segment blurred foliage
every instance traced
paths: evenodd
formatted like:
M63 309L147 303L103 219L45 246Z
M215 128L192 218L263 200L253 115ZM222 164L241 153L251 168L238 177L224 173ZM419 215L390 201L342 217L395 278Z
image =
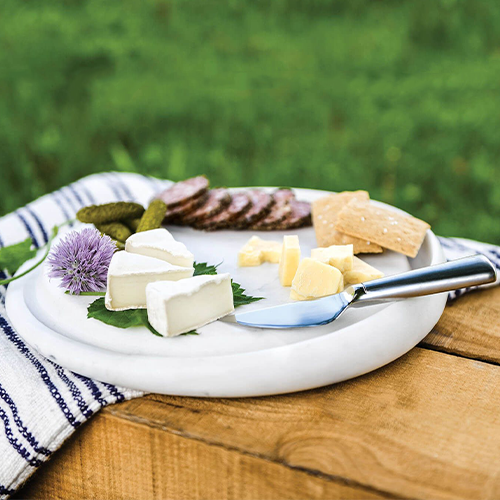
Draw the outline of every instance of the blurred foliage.
M373 197L397 205L430 222L439 234L464 236L500 243L500 3L496 0L349 0L220 0L127 0L68 0L64 1L4 0L0 20L0 214L6 213L46 192L91 173L110 169L142 172L175 180L206 172L214 185L290 185L335 190L368 189Z

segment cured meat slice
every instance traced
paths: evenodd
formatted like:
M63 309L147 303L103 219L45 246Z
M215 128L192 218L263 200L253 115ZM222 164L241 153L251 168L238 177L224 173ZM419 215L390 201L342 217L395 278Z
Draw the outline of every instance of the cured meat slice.
M232 195L231 203L219 213L194 224L196 228L201 229L210 230L223 229L232 226L232 221L249 210L251 206L251 201L248 195L244 192L238 192Z
M231 196L227 190L223 188L209 190L207 199L204 204L195 210L189 213L179 221L181 224L190 225L199 223L203 220L219 213L231 203Z
M281 222L276 225L274 229L286 230L294 228L304 227L312 224L311 219L311 207L310 203L303 201L299 201L294 199L289 202L290 211L287 217Z
M208 190L209 180L203 176L197 176L174 184L156 196L166 203L169 209L187 202L201 195Z
M291 189L287 188L280 188L273 193L273 198L274 198L276 202L283 202L285 203L291 200L295 199L295 195Z
M166 223L180 219L185 216L192 212L204 204L207 200L208 196L208 192L206 192L201 195L194 198L185 203L176 206L167 210L164 220L164 223Z
M238 229L244 229L260 219L264 218L270 211L272 206L275 202L272 195L262 190L255 189L247 191L249 197L252 204L248 211L247 211L242 214L232 222L231 226Z
M288 217L291 211L290 200L293 199L293 193L289 190L279 190L272 194L275 202L267 216L259 220L250 226L251 229L258 230L271 230L273 229ZM292 198L288 197L291 192Z

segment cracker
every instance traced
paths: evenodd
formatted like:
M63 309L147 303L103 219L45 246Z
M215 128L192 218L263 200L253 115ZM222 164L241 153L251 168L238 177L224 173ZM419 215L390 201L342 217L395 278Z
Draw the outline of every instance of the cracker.
M410 257L416 257L430 225L421 220L409 215L376 206L367 201L361 201L357 199L353 199L342 209L337 218L336 229L346 234L371 241L385 248L399 252Z
M335 229L338 214L347 203L354 199L365 200L369 200L369 194L365 191L356 191L352 192L344 192L336 194L332 194L321 198L312 203L312 215L316 236L318 247L328 247L332 245L345 245L352 244L354 253L380 253L383 251L382 247L371 242L344 234Z

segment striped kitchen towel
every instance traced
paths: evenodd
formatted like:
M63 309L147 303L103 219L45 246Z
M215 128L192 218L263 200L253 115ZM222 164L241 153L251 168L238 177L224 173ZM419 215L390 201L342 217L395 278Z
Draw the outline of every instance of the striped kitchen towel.
M74 431L101 408L109 404L139 396L143 393L89 379L65 369L39 355L21 339L10 324L4 308L6 287L0 285L0 420L0 498L5 498L17 490L33 472L51 456ZM154 194L171 183L131 173L103 173L90 176L46 196L0 219L0 247L16 243L29 236L37 248L47 242L51 228L73 218L80 207L91 204L122 200L137 201L145 206ZM479 252L486 254L500 269L500 248L462 239L441 238L441 242L448 258L452 259ZM464 291L453 293L450 298L455 298ZM7 277L0 272L0 279Z

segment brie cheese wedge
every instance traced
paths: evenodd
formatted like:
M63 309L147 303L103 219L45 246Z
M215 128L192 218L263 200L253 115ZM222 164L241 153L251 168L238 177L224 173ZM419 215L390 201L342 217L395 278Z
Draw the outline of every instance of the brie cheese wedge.
M234 308L230 274L221 274L219 275L202 275L175 282L162 281L149 284L146 289L148 321L163 336L172 337L198 328L216 320L234 311Z
M191 277L194 271L193 267L179 267L159 259L122 251L118 251L113 256L108 271L105 304L107 309L116 311L146 307L146 287L149 283L168 280L173 281Z
M134 253L156 258L177 266L186 267L192 267L194 260L193 253L189 252L184 244L175 240L169 231L163 228L156 229L132 234L126 241L125 248L126 252Z

